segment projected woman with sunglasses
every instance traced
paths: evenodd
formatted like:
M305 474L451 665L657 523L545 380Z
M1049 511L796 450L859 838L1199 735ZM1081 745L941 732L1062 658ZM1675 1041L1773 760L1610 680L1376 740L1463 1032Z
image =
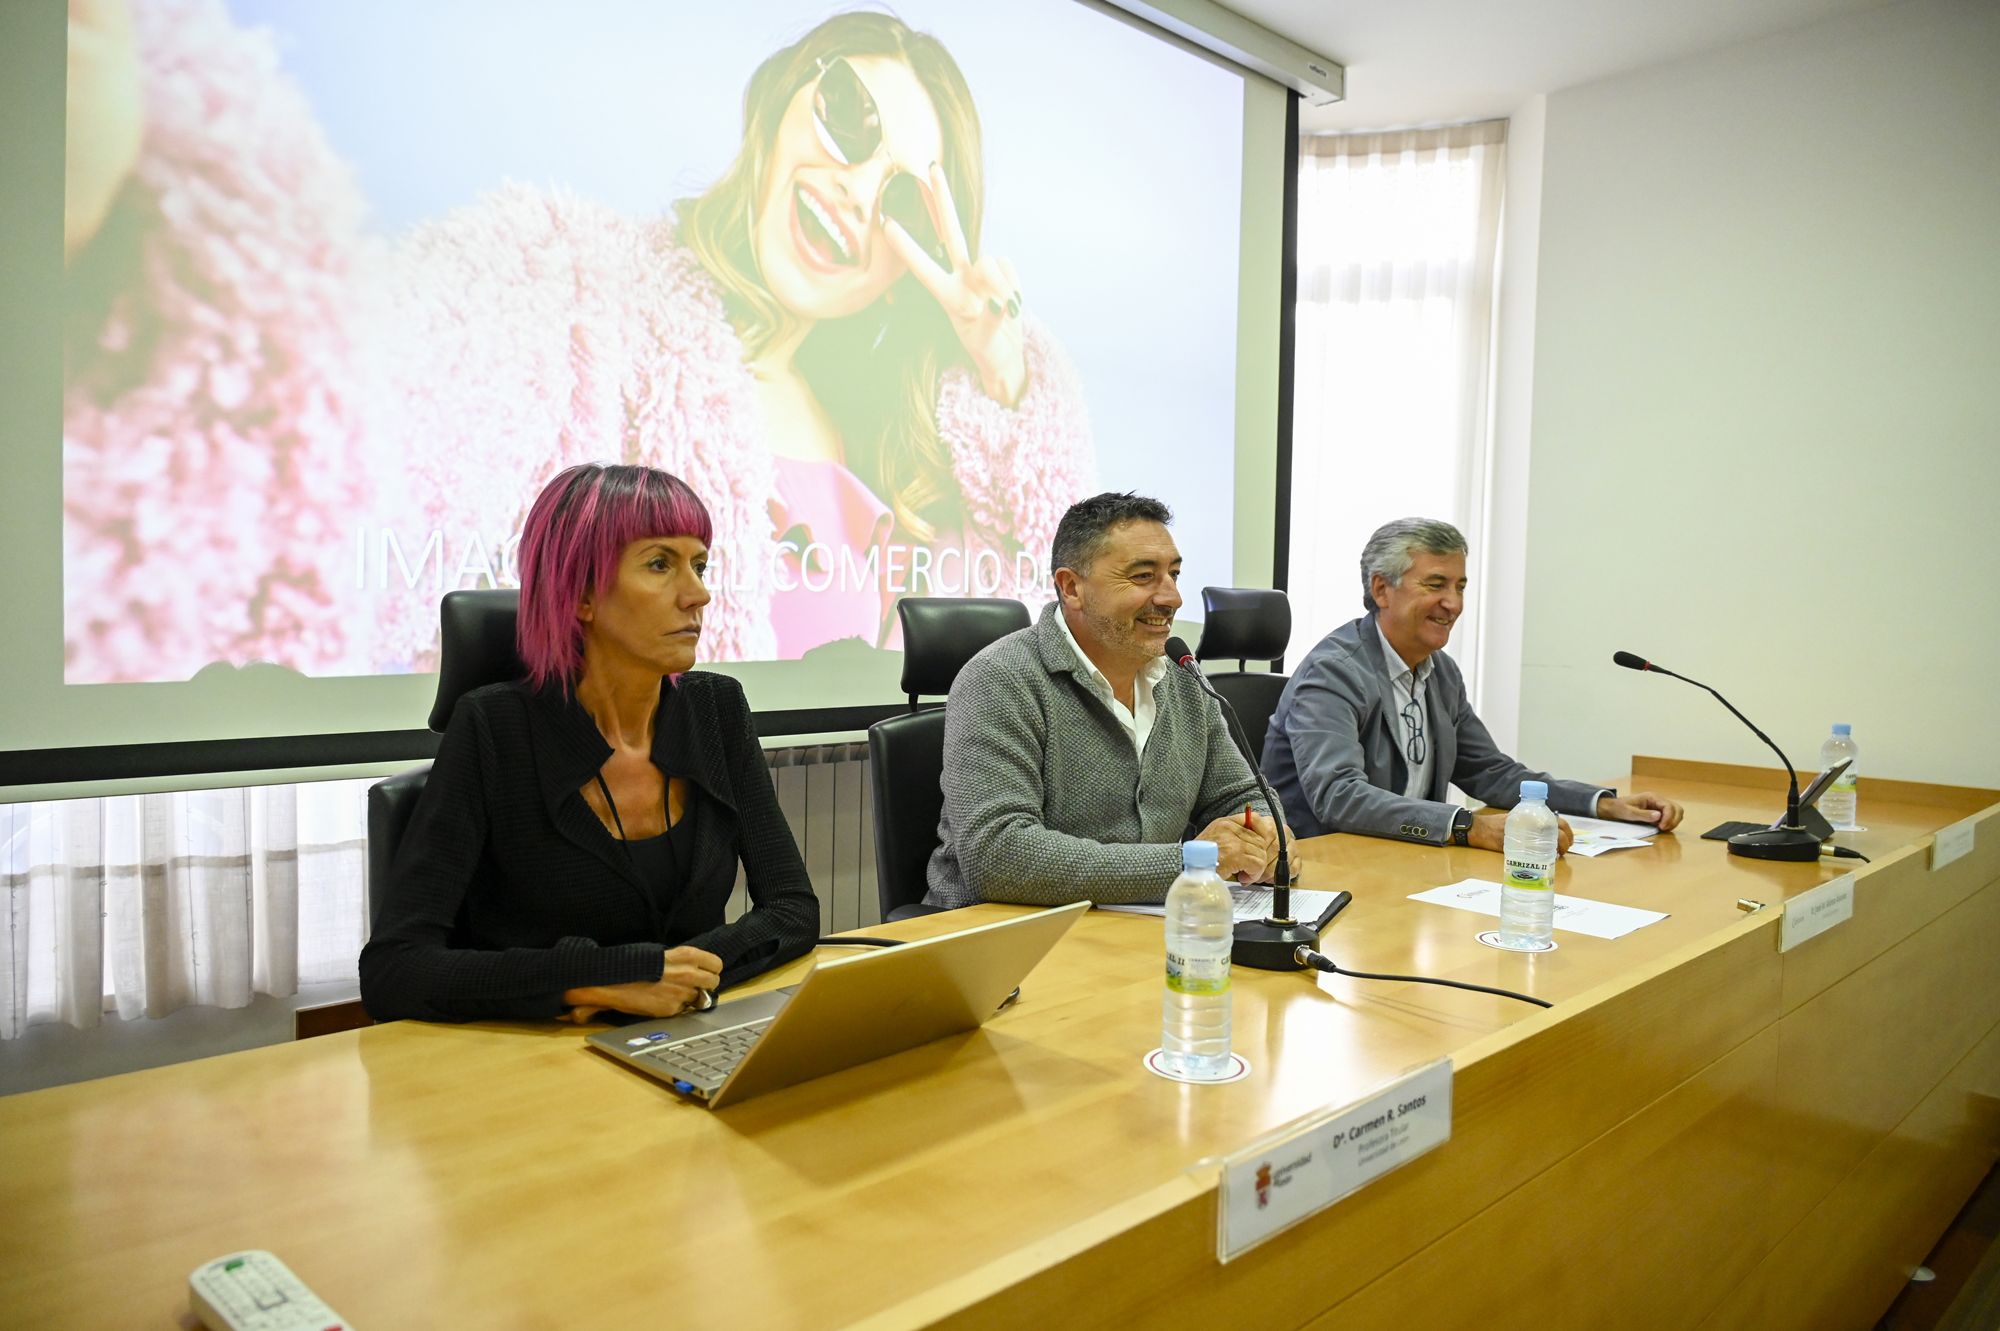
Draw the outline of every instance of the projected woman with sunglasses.
M765 62L749 82L743 143L733 165L707 193L680 206L678 237L720 288L757 380L757 401L776 459L781 557L775 616L780 656L844 633L885 638L904 548L931 546L926 586L900 580L912 592L1023 595L1039 601L1047 576L1016 576L1047 544L1031 503L1073 500L1088 479L1088 437L1073 384L1051 345L1028 330L1019 279L1008 262L978 253L983 191L979 120L964 78L943 45L882 13L837 16ZM874 551L883 573L872 580L851 577L853 553ZM1034 379L1046 399L1014 422ZM1053 490L1034 484L1044 465L1054 467Z
M311 673L367 673L432 667L439 591L512 580L513 540L542 481L582 460L637 462L678 473L709 499L716 524L709 637L716 660L790 658L841 638L892 647L897 594L1048 597L1044 555L1066 505L1097 486L1084 396L1066 356L1028 309L1013 267L979 247L984 204L980 122L963 75L941 43L882 13L838 14L761 62L745 88L742 141L718 180L662 217L635 217L562 191L508 184L390 239L362 227L366 204L264 35L235 28L215 0L133 0L124 62L118 0L80 0L71 11L71 135L65 241L71 281L71 366L65 404L66 677L72 682L184 678L210 661L272 660Z

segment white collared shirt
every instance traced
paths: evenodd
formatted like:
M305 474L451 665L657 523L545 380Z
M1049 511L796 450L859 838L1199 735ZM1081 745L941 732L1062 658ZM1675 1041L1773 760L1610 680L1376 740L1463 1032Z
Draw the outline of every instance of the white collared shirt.
M1427 686L1435 669L1434 657L1428 655L1415 669L1408 666L1381 630L1378 617L1374 622L1383 655L1385 673L1390 681L1390 709L1392 730L1408 769L1403 795L1409 798L1430 799L1431 778L1436 761L1435 733L1430 723L1427 701ZM1404 706L1415 701L1421 715L1424 737L1424 756L1422 763L1410 762L1409 738L1402 714Z
M1054 616L1084 669L1087 683L1106 704L1133 741L1136 753L1142 755L1155 720L1154 689L1171 665L1164 656L1152 660L1136 674L1134 690L1134 708L1128 709L1118 700L1110 683L1084 650L1071 629L1059 606Z
M1435 656L1428 656L1414 670L1405 665L1400 655L1382 632L1377 618L1375 625L1383 654L1385 671L1390 681L1391 727L1409 770L1403 793L1405 797L1429 799L1431 775L1436 759L1435 731L1429 717L1427 685L1435 669ZM1424 717L1425 759L1422 764L1409 763L1408 740L1400 709L1413 698L1417 699ZM1614 795L1615 789L1598 790L1591 806L1595 817L1601 799Z

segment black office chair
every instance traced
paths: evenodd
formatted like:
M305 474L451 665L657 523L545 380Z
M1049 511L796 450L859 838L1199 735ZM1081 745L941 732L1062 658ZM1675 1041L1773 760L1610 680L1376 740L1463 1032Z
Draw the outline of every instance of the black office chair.
M462 590L446 593L440 605L441 657L437 690L427 725L438 734L446 729L458 700L468 692L488 684L520 678L527 673L517 649L515 635L519 604L519 590ZM371 923L378 917L396 851L427 780L429 763L381 780L369 789L367 801L367 885Z
M946 695L961 667L988 644L1031 623L1023 603L1005 598L904 598L898 604L904 653L901 683L912 710L872 725L869 736L878 896L884 920L902 919L936 910L921 903L927 889L927 864L937 844L942 803L941 781L945 715L942 705L919 706L919 697Z
M1268 589L1203 587L1205 618L1196 656L1201 660L1236 658L1238 671L1212 673L1209 680L1236 712L1253 753L1261 756L1269 723L1289 675L1248 672L1243 669L1249 659L1267 660L1276 664L1289 643L1292 625L1288 599L1282 591Z

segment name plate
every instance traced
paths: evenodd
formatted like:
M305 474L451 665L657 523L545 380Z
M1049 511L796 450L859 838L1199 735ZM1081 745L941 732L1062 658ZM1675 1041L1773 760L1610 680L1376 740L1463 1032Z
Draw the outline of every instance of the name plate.
M1976 819L1967 818L1938 831L1935 835L1930 853L1930 870L1935 871L1952 863L1970 853L1975 845Z
M1848 873L1790 899L1786 904L1781 922L1780 953L1786 952L1852 918L1855 874Z
M1426 1066L1349 1107L1328 1111L1225 1160L1220 1186L1218 1257L1224 1263L1448 1140L1451 1126L1452 1067L1448 1058Z

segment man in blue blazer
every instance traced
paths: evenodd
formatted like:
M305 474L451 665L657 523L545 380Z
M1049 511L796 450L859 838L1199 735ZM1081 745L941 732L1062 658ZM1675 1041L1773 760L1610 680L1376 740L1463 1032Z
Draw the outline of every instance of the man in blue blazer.
M1360 561L1366 615L1331 632L1308 653L1284 690L1268 728L1261 765L1298 836L1338 831L1502 850L1505 813L1476 814L1444 798L1451 784L1489 805L1508 810L1517 803L1522 779L1547 781L1554 811L1674 828L1683 814L1675 802L1642 791L1621 799L1614 790L1550 778L1503 754L1470 706L1460 670L1442 650L1463 607L1467 546L1462 534L1443 521L1410 518L1388 523L1371 537ZM1566 851L1572 832L1562 821L1558 843Z

